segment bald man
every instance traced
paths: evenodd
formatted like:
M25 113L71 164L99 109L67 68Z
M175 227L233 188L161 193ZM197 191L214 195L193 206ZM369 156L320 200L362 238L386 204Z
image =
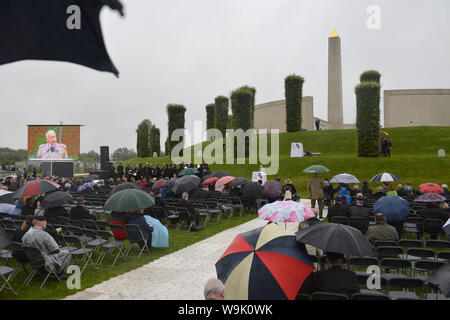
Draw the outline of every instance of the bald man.
M40 145L38 151L37 155L37 159L68 159L67 147L66 145L57 143L56 133L52 130L48 130L46 134L47 143Z

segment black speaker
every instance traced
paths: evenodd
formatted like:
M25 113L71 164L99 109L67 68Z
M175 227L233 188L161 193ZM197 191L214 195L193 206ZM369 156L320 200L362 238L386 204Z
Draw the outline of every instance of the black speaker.
M101 169L102 170L108 170L109 166L110 159L109 158L109 147L107 146L102 146L101 145L100 150Z
M74 163L72 162L53 162L52 167L52 172L53 176L62 177L73 177L74 175Z

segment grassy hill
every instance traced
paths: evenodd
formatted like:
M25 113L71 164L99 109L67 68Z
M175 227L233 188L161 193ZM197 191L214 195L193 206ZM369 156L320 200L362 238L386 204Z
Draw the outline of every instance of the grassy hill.
M268 178L272 179L280 176L283 181L289 177L304 196L309 175L302 172L304 168L314 164L323 165L330 169L330 173L322 174L322 177L331 179L332 176L341 173L349 173L355 175L361 182L365 180L369 181L376 174L382 172L391 172L402 178L402 183L408 181L416 186L425 182L445 183L450 184L450 127L408 127L386 129L392 142L391 158L357 158L357 138L355 129L344 130L308 131L280 134L280 151L279 170L277 174ZM251 178L251 172L258 170L259 164L248 164L248 159L244 165L214 164L209 166L212 171L224 170L229 172L233 175ZM290 158L291 142L302 142L305 150L309 150L313 152L321 152L320 156L297 158ZM154 164L171 163L169 157L163 158L136 158L131 160L132 164L149 162ZM443 159L436 157L439 149L446 149L447 157ZM378 184L371 184L373 188ZM270 145L268 149L270 155Z

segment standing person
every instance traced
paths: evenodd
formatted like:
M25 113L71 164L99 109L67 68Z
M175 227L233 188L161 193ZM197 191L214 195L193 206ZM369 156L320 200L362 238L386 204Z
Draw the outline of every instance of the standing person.
M318 119L315 120L315 125L318 132L320 129L320 120Z
M117 177L121 179L122 179L124 172L124 168L122 163L121 161L117 167Z
M132 172L132 170L130 162L128 162L127 166L125 168L125 173L124 173L126 178L128 179L126 180L129 180L131 176Z
M385 142L386 144L386 156L389 157L391 156L391 152L392 144L390 139L388 138L387 137Z
M157 180L161 179L161 175L162 173L161 169L158 164L159 163L156 163L155 172L155 176Z
M325 186L325 184L322 178L318 177L317 172L312 175L314 176L309 179L307 186L309 195L309 197L311 200L311 207L315 209L315 205L316 201L317 201L319 208L319 219L323 219L323 202L324 194L323 190Z
M33 168L32 175L33 179L36 179L37 175L37 173L36 168Z
M384 136L381 141L381 153L383 157L387 157L387 146L386 139Z

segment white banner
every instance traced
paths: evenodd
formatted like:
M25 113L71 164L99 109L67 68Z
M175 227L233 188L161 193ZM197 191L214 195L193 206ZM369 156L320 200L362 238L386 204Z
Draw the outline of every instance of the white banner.
M267 176L266 172L253 172L252 177L252 181L255 182L259 182L257 181L262 180L263 184L267 181Z
M292 143L291 146L291 153L290 157L292 158L297 157L304 157L303 143Z

